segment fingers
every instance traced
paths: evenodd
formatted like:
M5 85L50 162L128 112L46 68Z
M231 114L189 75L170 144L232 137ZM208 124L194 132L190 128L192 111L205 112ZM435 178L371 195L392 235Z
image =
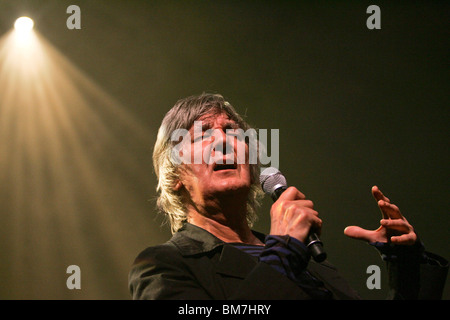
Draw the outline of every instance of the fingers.
M373 186L372 189L372 193L374 197L377 201L377 203L381 211L384 220L385 219L400 219L403 217L400 212L399 208L395 205L390 203L390 199L385 196L377 186Z
M295 188L291 187L284 191L276 202L272 205L271 212L271 229L270 234L287 234L301 241L304 241L311 230L312 230L320 235L322 220L318 217L319 213L314 208L314 203L310 200L306 200L305 195Z
M403 217L399 209L396 205L390 203L383 200L378 200L378 205L382 213L384 219L402 219Z
M390 240L393 244L404 245L414 245L417 240L417 235L413 232L411 233L405 234L398 236L392 236L390 239Z
M308 200L297 200L295 201L285 202L281 209L281 222L287 226L302 225L309 228L313 228L315 231L320 232L322 221L319 217L319 213L313 209L313 205L312 201Z
M377 201L382 200L383 200L389 203L390 202L389 198L386 197L377 186L373 186L372 189L372 194Z
M386 228L390 230L395 231L402 233L406 233L411 231L413 229L411 225L408 224L406 220L400 219L382 219L380 222L381 225Z
M344 229L344 233L345 235L354 239L362 240L370 242L374 241L375 231L367 230L357 226L349 226Z
M378 205L380 208L382 215L384 219L388 219L389 217L389 215L382 209L382 205L383 205L386 203L390 203L389 199L386 197L384 195L381 191L377 186L373 186L372 189L372 194L375 199L376 200L377 200Z
M390 202L390 199L385 196L377 186L372 186L372 193L377 202L378 206L382 212L383 218L380 222L381 226L376 230L368 230L355 226L350 226L344 229L344 234L352 238L372 242L391 242L395 244L407 245L411 245L415 243L417 239L417 235L415 234L414 229L402 215L398 207Z
M408 222L405 218L401 219L382 219L380 222L381 225L389 231L387 233L391 235L389 240L394 244L409 245L413 245L417 240L417 236L413 228Z
M278 200L282 201L293 200L301 200L306 199L306 196L296 188L294 187L289 187L281 194Z

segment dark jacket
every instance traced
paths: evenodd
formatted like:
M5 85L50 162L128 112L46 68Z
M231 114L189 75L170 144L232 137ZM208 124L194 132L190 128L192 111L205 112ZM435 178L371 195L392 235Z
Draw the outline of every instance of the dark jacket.
M220 300L237 299L241 300L310 299L309 295L288 278L267 264L233 246L222 241L202 228L187 223L169 241L163 244L145 249L136 259L129 275L129 285L133 299L211 299ZM359 295L354 291L338 273L335 267L325 261L319 264L311 260L308 265L308 270L313 276L322 281L335 299L360 299ZM257 237L264 242L264 235L254 232Z

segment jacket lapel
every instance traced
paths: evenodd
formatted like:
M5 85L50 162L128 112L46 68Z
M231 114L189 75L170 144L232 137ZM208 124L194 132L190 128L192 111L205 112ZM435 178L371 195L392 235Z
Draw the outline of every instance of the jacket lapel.
M244 279L250 271L254 268L258 260L254 257L229 244L225 244L222 251L217 264L216 269L216 273L226 276Z

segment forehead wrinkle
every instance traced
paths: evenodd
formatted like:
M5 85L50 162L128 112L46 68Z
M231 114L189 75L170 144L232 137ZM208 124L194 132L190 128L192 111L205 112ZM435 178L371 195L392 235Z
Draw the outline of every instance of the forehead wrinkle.
M209 113L202 116L195 120L197 122L201 121L202 127L202 131L205 131L212 128L217 120L220 116L224 116L224 120L221 124L221 126L226 129L229 128L235 129L240 127L239 126L234 120L230 119L228 115L223 112L219 112L221 113ZM193 130L195 124L192 126L189 131Z

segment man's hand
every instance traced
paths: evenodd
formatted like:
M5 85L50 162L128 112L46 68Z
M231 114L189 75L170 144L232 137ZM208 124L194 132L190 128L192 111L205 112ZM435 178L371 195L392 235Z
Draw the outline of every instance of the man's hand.
M315 232L320 235L322 221L318 216L318 212L313 209L313 201L307 200L304 194L294 187L288 187L281 195L276 202L272 205L270 213L271 215L271 224L270 235L288 235L304 243L311 229Z
M417 236L414 231L414 229L402 215L398 207L390 202L390 200L385 196L376 185L372 189L372 193L381 211L383 219L380 222L380 227L375 230L368 230L355 226L349 226L344 230L344 234L352 238L366 241L370 243L375 242L380 242L397 244L402 245L412 245L417 241Z

